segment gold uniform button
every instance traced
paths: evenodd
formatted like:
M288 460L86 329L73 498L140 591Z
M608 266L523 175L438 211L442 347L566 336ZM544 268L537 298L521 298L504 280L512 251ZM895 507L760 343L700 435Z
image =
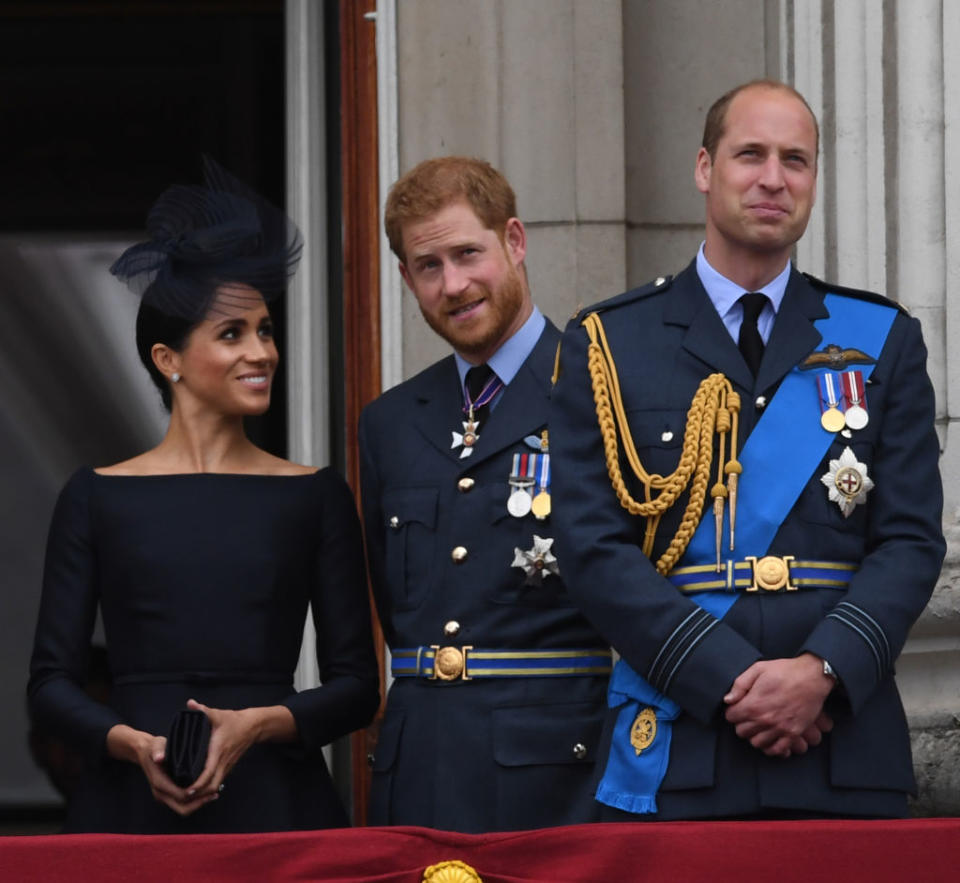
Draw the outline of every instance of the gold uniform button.
M443 630L445 636L452 637L457 635L461 628L459 623L454 620L450 620L444 626Z
M451 552L451 557L454 563L462 563L468 556L468 551L466 547L460 546L455 546Z
M390 517L389 524L392 529L398 529L400 525L399 517L395 515Z
M577 743L572 747L573 754L576 759L581 760L585 758L587 754L587 750L586 746L582 743Z
M463 477L458 481L457 486L458 490L462 493L466 493L473 489L475 485L475 480L470 477Z

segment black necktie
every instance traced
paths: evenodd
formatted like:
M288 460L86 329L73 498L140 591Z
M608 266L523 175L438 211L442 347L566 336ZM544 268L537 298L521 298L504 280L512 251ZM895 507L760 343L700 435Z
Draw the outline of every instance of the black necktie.
M481 396L495 374L485 362L484 364L472 367L466 372L465 383L469 400L465 404L465 410L469 410L470 404L476 402ZM489 411L489 401L478 407L474 406L474 418L478 423L485 419Z
M756 376L764 351L764 344L758 328L758 317L769 300L765 294L758 292L744 293L739 299L743 309L743 318L739 334L738 347L752 373Z

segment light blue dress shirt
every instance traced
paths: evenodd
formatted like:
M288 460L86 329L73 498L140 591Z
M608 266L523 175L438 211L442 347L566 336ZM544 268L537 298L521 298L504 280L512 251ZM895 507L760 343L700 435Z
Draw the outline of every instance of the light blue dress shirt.
M704 244L702 243L696 258L696 267L698 275L708 295L735 343L739 341L739 333L743 317L743 306L737 301L745 293L745 289L722 275L711 266L704 255ZM758 290L768 296L769 301L764 307L758 319L758 329L765 345L768 342L775 318L783 299L791 270L791 264L789 260L783 271L769 283Z
M546 324L546 320L535 304L531 314L518 331L505 342L487 362L489 366L506 387L513 379L534 348ZM465 379L467 371L472 367L459 353L454 354L461 385L465 390ZM502 393L502 389L491 403L491 409L495 408Z

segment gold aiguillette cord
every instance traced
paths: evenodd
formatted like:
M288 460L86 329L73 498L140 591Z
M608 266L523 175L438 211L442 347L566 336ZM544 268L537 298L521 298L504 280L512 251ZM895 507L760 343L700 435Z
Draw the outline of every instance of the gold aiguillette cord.
M667 549L656 562L656 570L664 575L673 568L687 547L701 518L713 456L713 436L719 435L718 481L711 489L716 523L717 571L721 571L721 546L724 500L730 499L731 519L730 547L733 548L738 475L743 471L736 457L740 399L723 373L711 374L700 383L688 410L680 461L675 471L669 476L648 473L640 462L626 416L614 360L599 315L592 312L582 320L589 337L588 363L609 478L620 503L631 514L644 516L646 524L642 548L645 555L651 556L660 519L690 484L690 495L679 526ZM621 445L631 469L644 488L644 502L634 499L627 488L621 471L620 460ZM730 437L730 459L724 463L728 433Z

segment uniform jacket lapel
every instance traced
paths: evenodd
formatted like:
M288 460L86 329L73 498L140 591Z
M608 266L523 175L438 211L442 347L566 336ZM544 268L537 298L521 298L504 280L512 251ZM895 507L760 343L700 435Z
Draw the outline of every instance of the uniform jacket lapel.
M828 316L822 297L795 268L791 273L786 291L775 321L758 373L757 389L766 389L778 382L799 362L817 347L821 340L821 336L812 323L816 320Z
M462 431L462 423L465 418L462 412L463 398L454 357L450 355L437 363L419 376L419 382L415 391L416 400L412 420L426 441L454 461L460 461L461 448L452 448L452 431Z
M735 385L747 390L765 390L778 383L788 371L818 345L821 337L812 322L827 315L821 297L799 272L793 270L755 381L736 345L709 299L696 272L694 261L676 279L664 315L666 323L688 327L683 342L684 348L715 371L723 372Z
M461 430L464 417L462 411L463 397L455 361L452 355L437 363L421 375L417 390L413 420L419 431L428 442L465 469L475 465L526 435L540 429L546 422L550 384L556 349L561 334L548 319L544 330L532 351L513 380L505 389L493 412L480 427L478 441L471 456L461 459L461 448L451 448L452 432Z
M486 421L487 425L480 427L479 440L471 460L479 462L509 446L515 444L526 435L536 432L547 422L549 395L557 345L560 339L560 333L548 319L546 325L534 348L512 381L508 384L495 408Z
M688 328L682 342L684 349L704 363L714 372L720 371L741 388L749 389L753 388L753 377L743 358L704 289L697 274L695 262L691 262L685 270L677 276L669 293L664 312L664 322Z

